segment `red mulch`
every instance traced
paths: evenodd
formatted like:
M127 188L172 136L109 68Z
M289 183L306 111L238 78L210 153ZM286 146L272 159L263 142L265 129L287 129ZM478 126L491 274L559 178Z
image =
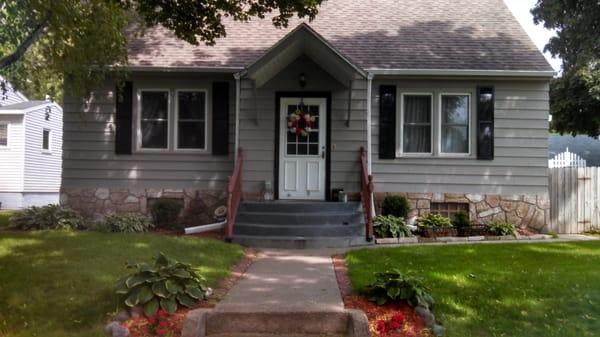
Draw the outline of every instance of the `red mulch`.
M344 256L337 255L332 258L337 281L346 308L362 310L366 315L369 321L369 326L372 337L383 337L377 332L377 321L390 319L395 314L401 311L404 316L404 323L400 333L390 334L386 334L385 337L428 337L432 335L425 325L423 321L408 304L390 303L380 306L359 295L352 295L352 287L350 279L347 274L347 266L345 262Z
M190 310L202 308L213 308L219 300L225 296L252 263L256 256L257 252L252 249L246 249L244 256L239 262L230 268L230 275L221 281L218 287L214 291L207 301L201 302L193 309L185 308L181 308L172 315L167 316L170 326L169 333L162 336L169 337L181 336L181 332L186 315ZM148 322L146 317L143 316L138 318L132 319L122 324L130 329L130 337L156 337L150 331L148 327Z

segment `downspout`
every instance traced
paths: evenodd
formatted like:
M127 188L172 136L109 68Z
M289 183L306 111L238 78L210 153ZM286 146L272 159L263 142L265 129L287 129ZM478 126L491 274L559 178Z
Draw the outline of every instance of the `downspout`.
M235 123L234 156L234 161L237 161L237 156L239 148L239 128L240 102L241 79L242 73L235 73L234 76L236 82L235 87Z
M372 81L375 74L368 72L367 75L367 170L369 175L372 175ZM376 216L375 206L374 199L373 195L371 198L371 204L372 216Z

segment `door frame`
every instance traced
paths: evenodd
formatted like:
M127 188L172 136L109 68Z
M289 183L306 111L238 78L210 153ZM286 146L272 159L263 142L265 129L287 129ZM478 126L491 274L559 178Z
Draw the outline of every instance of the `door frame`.
M331 127L331 92L323 91L277 91L275 94L275 137L274 141L275 145L274 152L274 180L273 188L275 200L279 200L279 186L280 142L280 131L281 113L280 108L281 98L324 98L326 101L326 126L325 149L326 153L325 164L325 201L331 201Z

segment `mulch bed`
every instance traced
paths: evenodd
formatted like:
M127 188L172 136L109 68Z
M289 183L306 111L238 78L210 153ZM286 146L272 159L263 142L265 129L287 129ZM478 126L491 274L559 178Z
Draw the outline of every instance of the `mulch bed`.
M230 268L230 275L226 278L222 280L207 301L201 302L193 309L185 308L181 308L172 315L168 315L168 332L171 334L154 334L149 331L149 326L148 319L143 316L126 321L123 325L129 328L130 332L130 337L135 337L174 336L181 336L181 334L186 315L191 310L202 308L213 308L229 291L233 287L237 281L246 271L256 257L258 251L251 249L246 249L243 258L236 264Z
M362 310L366 315L369 321L369 325L371 336L376 337L429 337L434 335L426 327L423 321L407 303L389 303L379 306L360 295L352 294L352 285L347 273L348 269L343 255L337 255L332 258L337 281L346 308ZM400 333L381 335L377 330L377 325L380 320L387 320L399 312L403 314L405 320Z

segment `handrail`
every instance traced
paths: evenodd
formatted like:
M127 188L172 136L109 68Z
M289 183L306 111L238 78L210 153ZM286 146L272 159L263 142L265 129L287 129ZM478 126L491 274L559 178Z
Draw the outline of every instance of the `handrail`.
M241 147L238 151L237 158L235 162L234 170L232 175L228 177L227 192L227 217L226 240L231 243L233 232L233 226L234 226L238 210L242 197L242 172L243 156Z
M372 220L373 194L374 188L372 175L368 175L367 162L367 153L363 146L360 150L361 176L361 200L365 216L366 236L366 241L371 241L373 238L373 224Z

